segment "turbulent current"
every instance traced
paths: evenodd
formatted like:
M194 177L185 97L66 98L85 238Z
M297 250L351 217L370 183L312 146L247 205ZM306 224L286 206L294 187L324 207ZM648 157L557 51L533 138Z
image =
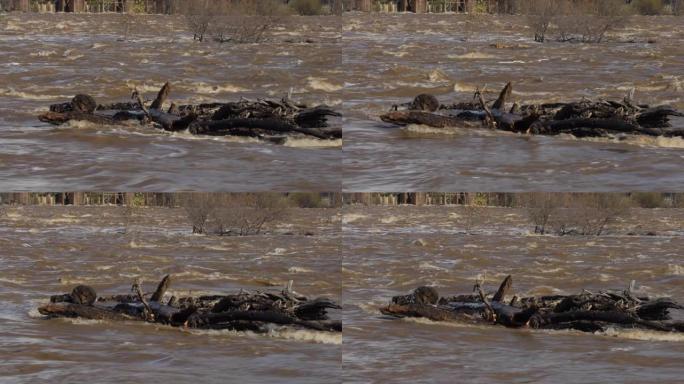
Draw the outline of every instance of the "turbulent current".
M240 288L255 290L280 290L290 280L294 280L294 290L308 296L325 296L340 302L339 218L336 210L301 210L291 213L287 223L268 229L269 234L243 238L193 235L183 210L141 209L129 214L122 208L26 208L8 209L6 217L0 219L0 247L4 256L0 279L0 382L88 382L109 383L132 382L175 382L314 383L338 381L341 374L341 335L322 332L275 329L268 336L224 331L186 331L182 329L138 323L118 323L84 320L43 320L35 308L53 294L67 292L80 283L92 285L100 295L127 293L136 277L142 276L146 290L151 290L164 274L171 273L174 277L170 294L191 295L238 292Z
M268 43L238 45L194 42L183 18L164 16L78 15L0 14L0 128L0 184L11 183L12 190L200 190L204 191L309 190L338 190L340 186L341 162L341 141L291 140L280 146L258 143L251 139L201 138L182 133L172 135L138 127L107 127L84 124L72 124L56 128L38 121L36 116L51 104L70 100L77 93L91 94L100 103L126 101L135 87L151 99L167 80L174 86L169 100L179 104L212 101L236 101L243 97L280 98L290 93L294 100L314 104L340 105L341 99L337 92L340 87L339 17L303 19L276 29Z
M521 104L599 98L622 98L634 87L636 102L684 107L684 47L684 28L680 19L671 17L635 17L601 44L534 43L524 18L515 16L391 15L350 13L342 17L298 17L276 28L264 44L194 43L183 18L161 16L79 15L7 15L0 17L0 147L0 182L12 182L13 189L54 190L120 189L133 190L337 190L342 184L347 191L462 190L658 190L684 186L681 171L684 142L678 138L619 137L592 141L563 137L533 137L454 128L439 130L418 126L397 129L380 122L378 115L422 92L435 93L443 103L470 99L476 88L485 86L490 98L508 81L514 82L513 99ZM56 128L37 121L36 115L52 103L67 101L76 93L90 93L101 103L125 100L136 87L150 99L166 80L174 84L171 101L182 103L291 95L297 101L328 104L345 112L344 125L344 151L341 141L291 140L282 146L255 142L250 139L192 137L185 133L167 134L138 127L111 128L86 124L72 124ZM677 127L684 124L681 118L672 121Z
M448 129L437 130L419 126L397 129L379 121L378 115L389 110L392 104L403 103L424 92L435 94L443 104L471 100L476 88L485 86L492 100L509 80L514 83L513 100L522 103L577 101L584 97L622 99L634 87L637 103L667 104L684 109L684 26L680 17L636 17L629 20L626 28L609 36L603 44L535 43L523 17L511 16L417 15L352 14L344 17L343 46L345 77L344 99L348 117L345 127L344 189L351 192L364 191L524 190L529 191L591 190L596 191L653 190L683 187L684 179L679 169L684 157L684 140L627 137L593 142L565 137L534 137L496 133L484 130ZM684 118L673 122L684 127Z
M684 265L681 255L684 239L682 210L634 210L629 216L610 226L606 236L537 236L532 234L523 210L488 208L475 213L467 209L438 207L360 208L350 207L343 211L344 355L344 383L391 382L400 378L402 382L473 383L679 383L683 373L681 358L684 353L684 339L681 335L639 331L610 330L604 334L587 334L579 332L515 330L504 328L386 319L377 310L395 295L405 294L421 285L433 285L443 296L470 293L477 276L485 278L486 289L494 291L507 274L513 275L513 290L516 295L573 294L582 290L625 289L633 279L639 292L684 300Z

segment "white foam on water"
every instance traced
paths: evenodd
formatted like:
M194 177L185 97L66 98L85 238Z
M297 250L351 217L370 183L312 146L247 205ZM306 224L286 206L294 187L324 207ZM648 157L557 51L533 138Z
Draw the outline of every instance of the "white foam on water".
M450 271L446 268L441 267L431 264L427 262L421 262L419 265L419 269L422 270L428 270L443 271L447 272Z
M308 77L308 87L313 90L317 90L327 92L335 92L340 90L344 88L344 86L339 84L331 83L327 78Z
M26 283L26 280L22 278L14 278L4 277L0 277L0 283L6 283L16 285L22 285Z
M248 89L235 85L230 84L218 85L211 85L204 83L194 83L190 85L190 90L195 93L206 94L231 93L245 92L249 90Z
M557 137L572 140L605 143L617 143L633 145L643 147L678 148L684 148L684 138L678 137L669 137L659 136L659 137L640 135L624 135L607 138L593 138L589 137L585 138L578 138L572 135L562 134Z
M384 217L379 221L384 224L390 224L396 222L398 219L398 217L394 216L390 216L388 217Z
M447 74L443 71L438 69L435 69L428 74L428 80L435 83L442 82L447 82L451 81L451 80Z
M355 214L351 213L353 214L344 214L342 219L342 223L345 224L351 223L360 219L366 218L368 216L360 214Z
M469 52L468 53L457 55L453 54L446 56L450 59L463 60L475 60L492 59L497 57L493 55L480 52Z
M271 337L283 339L317 343L323 344L342 345L343 336L341 332L329 332L306 330L297 330L285 328L278 328L270 331L267 335Z
M684 333L664 332L650 330L630 329L613 328L611 327L602 332L598 332L595 334L624 339L647 341L679 342L684 342Z
M667 268L669 276L670 275L680 276L684 275L684 266L680 265L672 264L668 264Z
M29 56L34 57L48 57L52 56L57 55L57 52L54 50L40 50L42 51L33 52L29 54Z
M252 338L267 337L279 339L328 344L342 344L342 333L336 333L325 332L305 330L295 330L281 327L271 329L265 334L258 334L250 331L218 330L204 330L180 328L181 331L196 335L202 335L214 337L248 337Z
M313 271L313 270L303 267L298 267L294 266L289 268L288 267L288 272L293 273L312 273Z
M17 91L16 89L9 87L11 88L0 88L0 96L6 96L19 99L28 100L35 100L39 101L44 100L69 99L73 96L59 95L48 95L44 93L39 94L21 91Z
M409 54L409 52L403 51L396 51L384 50L383 53L384 54L392 56L401 58Z
M147 244L139 243L134 240L131 240L128 245L130 247L128 248L137 249L153 248L157 248L160 246L153 244Z
M287 147L298 148L337 148L342 147L343 143L342 139L325 140L321 139L305 138L288 138L283 145Z

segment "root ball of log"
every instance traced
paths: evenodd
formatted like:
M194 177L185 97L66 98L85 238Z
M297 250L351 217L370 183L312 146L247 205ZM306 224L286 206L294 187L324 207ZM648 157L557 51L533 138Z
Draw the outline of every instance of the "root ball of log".
M475 284L478 295L460 295L440 298L436 304L433 298L439 295L431 287L420 287L408 295L393 297L390 305L379 310L383 314L396 317L421 317L436 321L464 321L518 328L523 327L535 329L571 329L587 332L594 332L604 330L609 327L622 328L633 328L665 332L684 332L684 322L670 320L669 313L671 309L684 310L683 306L668 298L653 299L646 297L635 297L629 288L623 291L617 290L601 291L597 293L586 291L576 295L561 295L514 298L509 305L504 303L502 299L512 290L512 277L507 275L492 298L482 289L480 281Z
M96 110L97 104L93 97L88 95L80 94L75 96L72 100L71 104L74 111L88 114L92 114Z
M428 94L421 94L416 96L409 108L412 110L416 110L434 112L438 110L440 106L440 103L436 97L432 95Z
M71 297L73 303L85 305L92 306L96 299L97 299L97 295L95 291L92 287L84 285L79 285L72 290Z
M482 92L478 90L475 95L479 103L458 103L442 107L432 95L419 94L411 103L401 104L408 109L399 111L396 104L391 112L380 116L382 121L397 125L420 124L436 128L454 127L467 128L487 126L498 130L537 135L553 135L568 134L578 137L599 137L610 138L627 134L660 137L684 137L684 128L672 126L669 120L671 116L683 117L683 113L669 106L651 107L647 105L635 105L629 96L624 101L590 100L584 99L577 102L523 105L515 104L507 114L504 107L512 95L512 83L507 83L496 100L492 103L484 98Z
M426 286L422 286L415 289L411 294L403 296L397 296L393 297L392 302L395 304L403 305L412 304L436 304L439 299L439 294L435 288Z

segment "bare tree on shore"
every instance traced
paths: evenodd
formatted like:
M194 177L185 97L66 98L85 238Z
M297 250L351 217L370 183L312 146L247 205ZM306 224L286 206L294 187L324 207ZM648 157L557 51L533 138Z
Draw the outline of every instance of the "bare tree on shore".
M557 34L556 41L567 42L599 43L603 41L607 33L624 25L629 10L623 0L578 0L574 1L560 0L530 0L522 6L522 12L527 15L528 24L533 31L535 42L545 42L548 38L548 34L553 28Z
M212 34L215 41L222 43L228 42L241 44L242 43L258 43L263 40L268 31L272 29L284 19L290 12L289 8L279 1L275 0L234 0L222 5L218 10L220 15L214 21L214 26Z
M534 40L542 43L546 41L546 35L552 22L559 16L560 11L563 0L529 0L523 4L523 13L527 15L528 24L532 29L534 33Z
M282 194L274 193L231 193L223 194L201 193L190 193L182 195L181 204L185 209L187 217L192 227L193 233L198 234L238 235L240 236L257 235L262 232L265 225L285 218L289 207L288 201Z

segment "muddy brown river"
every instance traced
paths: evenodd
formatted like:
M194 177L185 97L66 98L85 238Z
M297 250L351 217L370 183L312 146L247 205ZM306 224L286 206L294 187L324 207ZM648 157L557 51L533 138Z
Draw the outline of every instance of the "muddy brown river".
M420 15L369 15L357 13L344 16L343 44L345 79L344 97L348 118L345 124L344 189L348 191L444 191L459 190L482 191L608 191L682 189L684 176L679 170L684 158L683 139L619 138L592 142L565 137L534 137L461 129L438 130L417 126L399 129L382 122L376 117L394 104L407 102L420 93L433 93L444 103L470 100L476 88L487 84L488 98L494 99L508 80L514 83L513 99L520 103L552 102L604 97L623 99L633 86L639 103L668 104L684 109L684 21L674 17L636 17L629 20L626 28L612 35L603 44L535 43L523 17L510 16ZM673 124L684 127L684 119L679 118Z
M400 130L380 122L376 117L396 103L408 101L419 92L435 93L443 102L469 99L476 88L487 84L490 98L508 81L514 81L514 100L525 103L605 97L622 98L634 87L637 102L684 107L683 19L672 17L636 17L602 44L534 43L522 17L439 15L371 15L351 13L341 17L299 17L277 28L266 43L239 45L193 42L182 18L163 16L140 16L127 19L117 15L8 15L0 18L0 111L0 181L16 190L211 190L234 191L275 190L337 190L343 184L346 191L464 190L557 191L672 190L684 187L684 178L679 170L684 157L682 140L626 137L594 141L560 137L534 137L455 128L437 131L414 125ZM171 100L183 103L263 97L282 97L290 91L295 99L311 103L325 103L345 110L344 129L344 151L342 141L292 140L281 146L230 138L201 138L130 127L108 128L86 124L73 124L57 128L38 122L34 116L52 103L67 100L77 92L88 92L102 102L125 100L136 87L151 97L167 79L175 85ZM684 125L682 118L673 120L676 126Z
M122 15L13 14L0 16L0 127L0 184L10 186L12 190L109 190L164 191L192 190L209 191L322 191L339 190L341 183L341 141L291 140L280 146L256 142L251 139L194 137L186 133L170 134L138 127L105 127L81 123L55 127L39 122L35 117L51 104L70 100L76 93L89 93L100 103L126 101L135 87L151 99L166 80L174 84L170 100L179 104L212 101L237 101L241 97L281 98L291 92L293 99L311 104L338 106L342 102L337 92L343 87L340 82L339 17L299 18L274 30L267 43L238 45L194 42L183 18L166 16L132 16L128 22Z
M497 327L448 324L417 320L389 320L380 314L377 308L388 303L392 296L407 293L421 285L432 285L443 295L469 293L478 275L486 278L488 290L494 290L507 274L512 274L515 294L522 295L577 293L582 290L625 289L633 279L641 292L684 300L684 265L682 259L684 210L634 210L628 218L610 226L606 236L533 236L521 210L488 208L470 226L463 225L469 213L461 208L425 207L344 207L343 214L344 354L344 383L411 382L422 383L680 383L683 375L684 338L680 335L659 334L650 332L610 330L604 334L587 334L579 332L515 330ZM657 236L641 236L647 231L653 231Z
M275 329L268 335L215 331L193 332L162 326L82 320L43 320L35 308L52 294L66 292L78 284L91 284L100 295L126 293L136 276L142 276L149 291L167 272L175 275L172 294L235 293L241 288L256 290L280 290L290 280L294 280L294 290L308 296L325 296L341 301L339 245L340 239L338 210L294 210L286 221L270 228L267 235L242 238L192 235L183 210L157 209L139 209L131 216L124 216L122 208L49 208L26 207L9 209L6 216L0 218L0 245L3 263L0 286L0 383L66 382L96 382L100 383L192 381L206 383L242 382L247 383L305 383L340 382L342 334ZM341 319L341 313L331 315Z

